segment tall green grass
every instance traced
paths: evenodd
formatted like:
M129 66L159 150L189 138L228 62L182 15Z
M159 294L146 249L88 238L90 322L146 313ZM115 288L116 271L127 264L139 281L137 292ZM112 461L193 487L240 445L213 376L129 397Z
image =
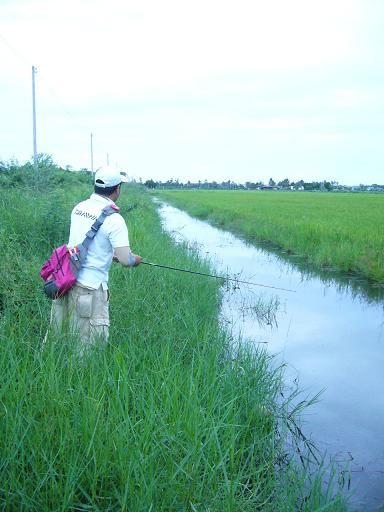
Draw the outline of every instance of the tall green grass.
M196 216L241 234L250 240L275 244L289 252L305 257L310 264L316 267L326 267L363 275L381 284L384 283L384 194L322 193L238 191L160 191L159 196Z
M330 487L324 488L324 480L319 472L311 476L293 462L287 462L282 418L287 416L287 406L278 402L282 385L281 370L273 368L271 357L262 351L254 353L244 347L234 353L227 335L218 326L219 291L215 281L142 266L129 270L115 265L111 271L111 318L110 343L107 348L94 350L88 357L79 358L76 348L77 340L66 335L56 338L51 334L43 350L41 342L48 325L50 303L42 294L38 271L51 246L66 241L68 234L69 213L74 204L88 194L88 188L74 178L74 183L61 190L55 187L48 189L6 188L0 196L1 225L0 296L0 509L12 511L90 510L95 511L248 511L345 510L344 502ZM127 218L132 249L149 259L159 259L172 265L208 271L206 265L182 247L175 247L161 228L154 207L141 189L127 188L119 204Z

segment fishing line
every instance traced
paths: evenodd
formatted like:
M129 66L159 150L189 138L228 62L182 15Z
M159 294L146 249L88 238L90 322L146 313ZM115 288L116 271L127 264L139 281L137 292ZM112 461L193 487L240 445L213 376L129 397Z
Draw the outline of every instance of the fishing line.
M187 269L185 269L158 264L143 260L142 259L141 264L145 264L150 266L168 269L183 272L199 275L205 276L218 279L222 279L225 281L235 281L233 282L244 284L256 286L268 288L289 292L297 292L294 290L276 287L274 286L245 281L234 278L225 277L194 271Z

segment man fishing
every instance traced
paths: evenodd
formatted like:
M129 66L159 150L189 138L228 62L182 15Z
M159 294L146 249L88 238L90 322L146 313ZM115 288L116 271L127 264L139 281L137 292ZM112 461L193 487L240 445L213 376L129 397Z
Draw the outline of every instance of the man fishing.
M94 192L88 199L77 204L72 211L68 247L74 247L81 243L94 222L100 215L104 207L109 205L114 207L117 212L107 217L94 237L90 245L85 259L80 269L76 283L66 295L53 301L51 317L52 326L56 332L60 331L64 323L68 322L71 331L78 330L83 348L94 345L97 339L107 343L109 332L109 295L108 286L109 270L113 259L126 267L136 267L143 261L141 257L132 253L130 249L127 226L124 219L119 213L115 203L120 195L122 183L127 182L127 178L116 169L106 166L97 170L94 179Z

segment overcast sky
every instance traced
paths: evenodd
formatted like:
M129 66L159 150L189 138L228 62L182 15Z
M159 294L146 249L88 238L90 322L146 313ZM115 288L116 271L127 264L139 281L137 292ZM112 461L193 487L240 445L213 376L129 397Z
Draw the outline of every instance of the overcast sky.
M23 164L33 154L31 68L36 65L37 151L52 155L56 163L77 169L91 166L90 133L93 137L95 169L108 161L127 172L132 178L225 181L229 179L239 182L275 179L334 180L344 184L384 183L384 0L140 0L59 0L0 0L0 160L14 158Z

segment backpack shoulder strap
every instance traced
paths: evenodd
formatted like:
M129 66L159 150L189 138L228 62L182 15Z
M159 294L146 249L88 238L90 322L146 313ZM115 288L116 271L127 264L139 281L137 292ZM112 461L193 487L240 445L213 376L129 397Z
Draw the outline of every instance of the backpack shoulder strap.
M82 246L87 250L102 224L103 224L106 218L107 217L115 213L118 213L120 210L116 205L112 204L104 207L100 215L93 224L90 229L86 234L84 241L82 242Z

